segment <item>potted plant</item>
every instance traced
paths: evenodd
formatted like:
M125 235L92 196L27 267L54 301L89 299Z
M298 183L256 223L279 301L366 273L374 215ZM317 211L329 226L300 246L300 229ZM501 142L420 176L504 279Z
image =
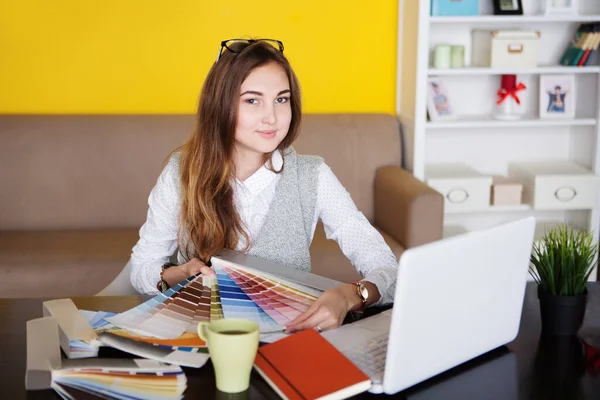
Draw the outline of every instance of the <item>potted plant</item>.
M557 227L550 229L538 243L534 244L529 272L537 283L541 314L543 333L558 335L576 335L582 324L587 302L587 281L598 262L597 257L600 248L598 243L595 243L591 232L577 230L562 224Z

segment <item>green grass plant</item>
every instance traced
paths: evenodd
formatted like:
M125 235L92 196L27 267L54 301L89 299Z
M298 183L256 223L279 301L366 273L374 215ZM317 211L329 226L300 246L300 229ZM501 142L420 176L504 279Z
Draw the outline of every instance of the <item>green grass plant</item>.
M529 272L541 289L549 294L561 296L574 296L586 293L587 282L590 275L598 263L599 243L595 243L591 232L577 230L562 224L547 231L544 236L539 242L534 244Z

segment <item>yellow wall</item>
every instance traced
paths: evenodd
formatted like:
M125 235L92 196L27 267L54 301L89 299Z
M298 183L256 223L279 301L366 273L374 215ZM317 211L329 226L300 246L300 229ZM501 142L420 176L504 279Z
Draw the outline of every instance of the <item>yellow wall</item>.
M352 0L279 0L259 1L237 0L220 1L216 0L54 0L0 0L0 113L194 113L203 79L214 60L221 40L240 36L271 37L281 39L286 47L285 52L299 77L304 96L304 111L309 112L379 112L394 113L396 52L397 0L360 1Z

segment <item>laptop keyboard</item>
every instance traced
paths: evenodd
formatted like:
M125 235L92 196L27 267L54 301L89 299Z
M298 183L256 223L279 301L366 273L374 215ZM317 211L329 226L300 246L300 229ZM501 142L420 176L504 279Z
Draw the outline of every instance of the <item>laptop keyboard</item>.
M389 335L389 331L383 334L375 337L365 342L358 343L354 346L341 351L344 355L365 373L375 382L380 382L382 381L385 364L387 349Z

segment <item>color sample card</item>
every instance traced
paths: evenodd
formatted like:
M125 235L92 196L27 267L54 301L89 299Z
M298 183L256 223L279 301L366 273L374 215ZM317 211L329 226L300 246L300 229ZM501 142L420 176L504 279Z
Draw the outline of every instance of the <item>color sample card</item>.
M243 292L241 288L237 286L233 279L226 274L224 270L217 266L213 266L217 275L218 287L224 316L227 318L244 318L255 322L259 325L261 333L275 332L285 330L284 326L279 324L272 318Z
M122 329L126 329L135 333L146 336L148 335L153 336L152 332L149 334L140 329L142 323L157 313L164 307L173 301L173 296L193 279L187 279L162 293L160 293L151 299L125 312L116 315L112 317L106 318L107 321ZM163 339L171 339L167 337L156 336Z
M213 283L215 285L214 278L210 277L203 277L202 282L202 288L197 288L200 292L200 297L199 301L196 305L194 315L187 328L186 332L197 334L197 326L200 321L209 321L211 317L211 294Z
M74 399L67 388L74 388L104 398L131 399L181 399L187 387L187 380L183 371L180 367L144 359L125 360L128 365L118 365L118 361L109 360L91 360L87 364L75 365L71 367L65 366L61 369L52 369L52 386L63 399Z
M252 275L257 276L278 284L289 288L309 297L318 298L324 291L316 288L299 283L298 280L292 281L271 273L265 272L239 264L216 258L213 262L213 266L217 265L222 268L230 267L238 271L246 272ZM281 266L281 268L288 268L290 267Z
M198 276L178 291L169 299L165 301L154 309L151 313L151 317L143 321L135 330L146 335L166 339L174 339L179 337L188 330L188 327L195 316L197 307L202 301L202 292L203 290L202 277Z
M197 325L200 321L215 320L226 318L246 318L259 324L261 334L271 334L283 332L286 326L309 308L322 292L299 283L282 279L273 274L263 273L237 264L221 263L212 263L217 277L196 276L185 280L172 288L125 312L116 315L94 316L98 329L106 329L116 334L156 345L180 350L197 351L207 345L197 336Z
M280 325L286 326L308 309L312 303L316 300L316 297L303 293L293 288L284 285L276 281L255 275L255 274L228 266L223 268L226 273L249 298Z
M218 285L218 282L216 278L212 278L211 287L211 291L210 314L210 321L214 320L223 319L224 317Z

